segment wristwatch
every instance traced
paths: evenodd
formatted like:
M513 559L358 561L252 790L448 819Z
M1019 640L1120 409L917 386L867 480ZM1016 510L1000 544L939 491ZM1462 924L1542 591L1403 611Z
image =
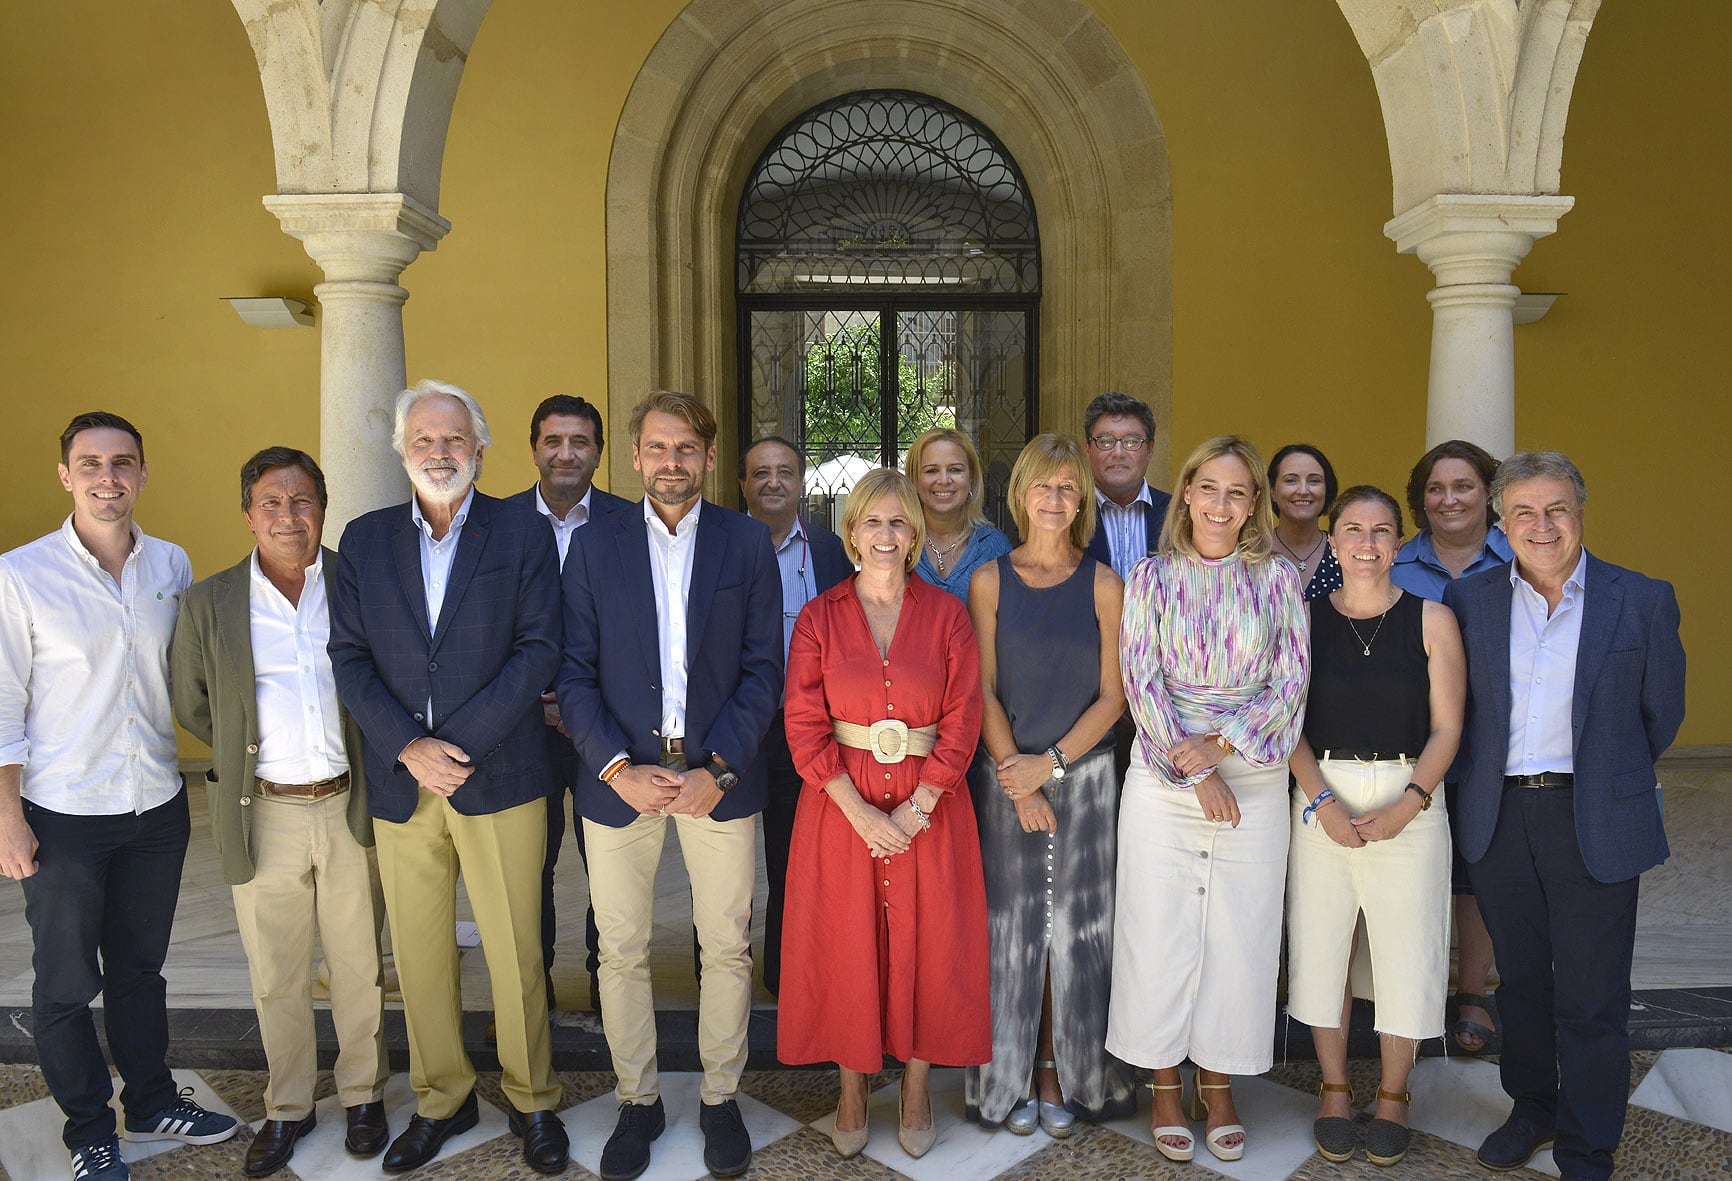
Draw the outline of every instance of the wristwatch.
M718 789L725 794L737 786L740 781L740 776L713 754L704 767L712 776Z
M1068 761L1062 752L1055 745L1048 748L1047 752L1053 767L1052 776L1054 780L1061 781L1066 777L1068 766Z

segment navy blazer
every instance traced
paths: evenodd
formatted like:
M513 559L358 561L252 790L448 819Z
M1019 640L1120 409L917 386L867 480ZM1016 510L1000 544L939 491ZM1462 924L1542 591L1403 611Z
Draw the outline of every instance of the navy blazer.
M855 567L848 559L840 538L834 533L810 522L801 520L810 548L816 594L821 594L855 573Z
M404 822L414 813L421 788L396 757L414 740L428 734L461 747L476 764L473 774L449 799L455 810L468 815L492 814L543 797L550 774L539 693L551 682L558 664L559 590L556 551L551 527L543 517L476 491L462 529L436 631L428 626L418 527L407 503L363 515L345 528L332 587L333 621L329 647L338 693L363 730L371 814L378 820Z
M624 827L639 816L598 774L623 749L634 763L659 764L662 699L658 621L646 520L640 503L588 525L573 537L563 574L564 650L556 688L561 717L577 749L580 765L575 798L580 815L611 827ZM686 759L695 768L717 753L741 778L710 815L721 822L762 811L767 798L767 766L761 743L778 707L784 679L781 579L766 525L705 500L698 521L687 610Z
M636 503L592 486L590 492L590 522ZM536 500L537 484L504 498L506 503L523 508L540 515Z
M1144 513L1147 541L1147 557L1155 554L1158 550L1171 495L1149 485L1149 492L1152 504ZM1085 551L1087 555L1094 558L1103 565L1112 568L1109 543L1105 527L1097 520L1097 527Z
M1668 857L1654 763L1674 739L1685 713L1685 656L1679 636L1680 613L1672 586L1587 555L1583 615L1573 690L1574 806L1578 844L1592 877L1606 883L1628 880ZM1455 836L1463 855L1472 863L1484 857L1499 818L1510 732L1510 636L1513 591L1509 563L1449 583L1443 599L1460 621L1468 665L1468 706L1459 766L1461 772Z

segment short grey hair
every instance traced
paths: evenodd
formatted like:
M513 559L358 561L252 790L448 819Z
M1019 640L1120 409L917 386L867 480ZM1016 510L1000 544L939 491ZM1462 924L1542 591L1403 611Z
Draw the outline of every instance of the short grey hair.
M1490 495L1493 509L1499 516L1503 516L1503 495L1511 485L1537 478L1565 480L1572 484L1576 495L1578 508L1587 504L1588 495L1584 479L1576 465L1563 453L1555 451L1524 451L1515 453L1500 463L1490 485Z
M491 445L491 434L481 407L472 395L456 385L431 379L423 379L397 395L391 440L391 446L401 457L405 457L405 436L407 416L414 406L431 397L442 396L454 399L464 407L471 421L477 451L476 462L476 478L480 477L482 452Z

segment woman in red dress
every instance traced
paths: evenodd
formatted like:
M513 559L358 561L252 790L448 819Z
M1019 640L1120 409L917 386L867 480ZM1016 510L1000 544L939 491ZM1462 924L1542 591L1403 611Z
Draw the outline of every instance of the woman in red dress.
M923 1156L936 1138L928 1088L929 1063L964 1066L985 1063L991 1054L986 905L977 829L965 778L981 731L982 691L977 640L960 600L910 575L922 548L923 515L913 486L901 473L882 468L866 475L854 489L842 522L842 542L861 572L810 602L797 621L789 655L785 716L790 748L803 779L790 852L778 1021L778 1055L789 1064L836 1060L842 1083L833 1142L845 1158L866 1145L867 1082L888 1054L904 1062L898 1139L910 1156Z

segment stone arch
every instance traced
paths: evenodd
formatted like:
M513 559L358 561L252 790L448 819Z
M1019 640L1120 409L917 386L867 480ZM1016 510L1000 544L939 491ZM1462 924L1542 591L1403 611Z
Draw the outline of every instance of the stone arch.
M734 222L742 183L770 137L803 111L835 96L864 89L910 89L951 102L990 127L1022 167L1040 216L1045 273L1039 362L1042 426L1075 430L1087 399L1112 387L1147 399L1165 426L1171 405L1171 191L1164 135L1143 81L1107 28L1081 0L778 0L747 6L732 0L692 0L650 52L626 100L613 142L607 189L609 401L612 421L623 421L643 391L656 385L691 390L715 407L724 426L721 450L732 453L735 407ZM627 448L618 448L611 459L614 480L632 481ZM1158 460L1167 463L1169 431L1161 430ZM717 470L731 470L732 454L722 454Z

